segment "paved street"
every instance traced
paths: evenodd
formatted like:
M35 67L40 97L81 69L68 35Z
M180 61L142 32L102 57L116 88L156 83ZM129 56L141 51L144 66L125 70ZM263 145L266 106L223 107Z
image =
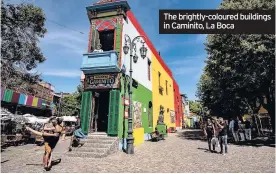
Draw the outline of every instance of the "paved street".
M180 137L176 134L173 134L167 137L165 141L155 142L146 142L135 149L135 155L131 156L121 152L102 159L87 159L66 157L61 154L55 154L54 159L61 157L62 161L53 167L51 172L125 172L204 172L221 172L225 173L248 172L254 173L258 172L265 173L269 172L274 174L275 170L275 145L254 147L256 146L247 146L229 145L229 152L226 156L206 151L207 143L201 140L201 132L194 130L188 130L179 133ZM22 146L17 148L10 148L10 151L6 151L1 153L2 172L43 172L42 167L40 164L42 160L43 147L36 147L30 146L26 147Z

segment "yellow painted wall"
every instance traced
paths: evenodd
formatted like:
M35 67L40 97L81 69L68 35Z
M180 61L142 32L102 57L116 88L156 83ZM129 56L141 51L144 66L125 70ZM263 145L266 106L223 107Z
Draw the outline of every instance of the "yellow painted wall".
M170 116L170 112L167 112L167 108L174 111L174 100L173 81L172 79L163 68L156 57L155 57L153 53L151 57L152 59L152 87L153 107L153 127L155 128L158 118L160 109L160 105L164 106L164 111L165 109L164 116L164 120L165 124L169 127L175 127L175 123L171 123ZM160 84L163 88L163 95L159 94L159 77L158 72L162 73L161 74ZM167 84L168 90L168 96L166 93L166 79L168 82L168 86Z
M138 129L133 129L134 144L134 146L136 146L140 144L144 143L144 128L136 128Z

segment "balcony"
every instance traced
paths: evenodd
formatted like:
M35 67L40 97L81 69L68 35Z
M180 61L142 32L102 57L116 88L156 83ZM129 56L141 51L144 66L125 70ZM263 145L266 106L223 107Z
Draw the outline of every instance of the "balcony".
M119 66L118 65L118 54L117 52L112 50L113 51L98 52L94 52L86 54L83 55L83 60L81 68L84 74L102 73L111 72L119 72L120 70Z

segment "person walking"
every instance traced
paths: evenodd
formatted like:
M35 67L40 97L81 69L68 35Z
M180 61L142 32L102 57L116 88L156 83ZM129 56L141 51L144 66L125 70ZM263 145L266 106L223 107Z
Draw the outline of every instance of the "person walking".
M241 140L241 141L245 141L244 128L242 123L241 120L238 119L238 123L239 129L238 130Z
M207 122L204 127L204 133L207 138L208 145L209 149L209 151L213 152L214 150L215 152L215 146L213 143L212 147L213 145L213 151L211 149L211 141L214 136L215 138L215 129L214 125L208 117Z
M245 135L247 140L251 140L251 123L248 118L247 118L245 122Z
M239 140L238 132L239 128L239 126L237 120L236 120L232 118L231 119L229 126L229 130L232 134L235 142L238 142Z
M217 121L216 119L216 124L219 129L220 129L218 137L219 137L220 149L221 149L220 153L224 155L227 153L228 153L227 138L227 125L226 121L222 118L220 117Z

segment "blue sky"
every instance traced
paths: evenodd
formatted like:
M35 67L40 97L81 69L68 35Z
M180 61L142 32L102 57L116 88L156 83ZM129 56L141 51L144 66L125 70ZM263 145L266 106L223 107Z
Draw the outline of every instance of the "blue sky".
M82 60L82 56L87 50L89 27L89 21L87 16L85 7L91 5L99 0L6 0L11 3L25 2L32 3L44 9L47 18L46 25L48 32L40 43L44 55L47 59L44 63L38 66L38 71L41 72L44 80L49 82L55 86L57 92L61 91L66 92L72 92L76 90L76 86L80 83L80 77L81 73L80 68ZM132 11L149 38L153 43L156 49L161 52L161 56L172 71L176 80L179 85L181 93L187 94L189 99L195 100L196 85L200 77L206 56L203 44L207 35L200 34L164 35L160 35L158 29L159 9L216 9L222 0L128 0ZM71 30L55 24L49 20L59 23L76 31Z

